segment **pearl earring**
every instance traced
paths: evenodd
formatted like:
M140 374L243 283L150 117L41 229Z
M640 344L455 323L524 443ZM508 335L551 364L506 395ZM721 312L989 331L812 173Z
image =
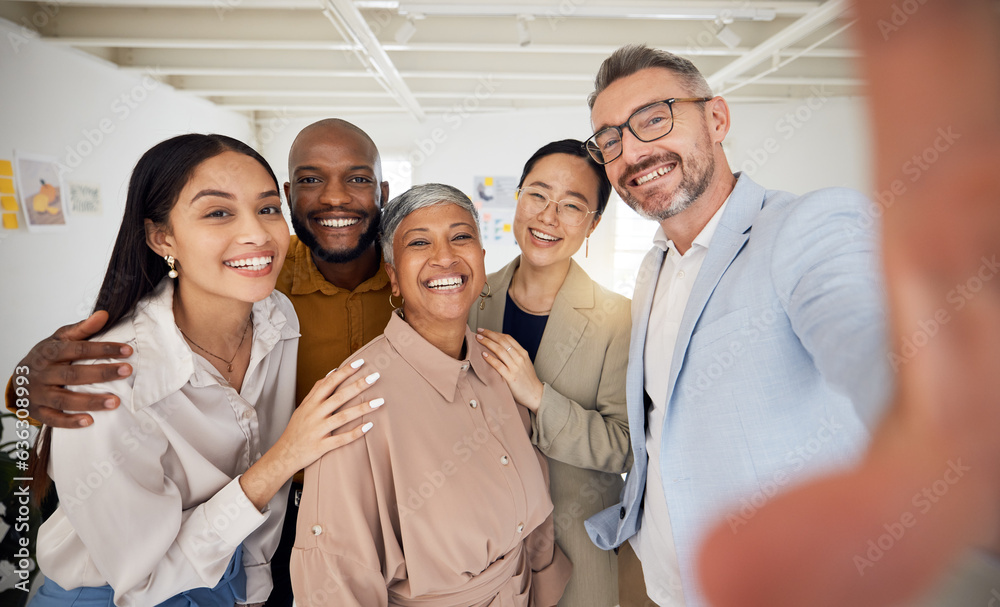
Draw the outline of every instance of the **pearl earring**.
M164 258L169 268L168 275L171 278L177 278L178 274L177 270L175 268L175 258L171 255L165 255Z

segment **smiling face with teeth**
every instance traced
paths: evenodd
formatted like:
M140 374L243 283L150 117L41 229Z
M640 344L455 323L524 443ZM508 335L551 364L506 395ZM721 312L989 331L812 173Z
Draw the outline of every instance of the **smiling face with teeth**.
M513 233L522 253L522 263L541 268L556 265L568 265L570 259L580 248L599 223L600 217L591 213L581 225L571 226L563 223L553 203L540 213L531 216L523 204L518 204L513 224ZM572 201L592 211L598 210L599 180L585 158L558 153L539 158L525 177L521 186L536 188L546 194L550 200Z
M311 251L322 272L322 264L344 264L352 262L366 253L378 257L374 244L378 235L381 202L388 198L388 183L382 182L380 159L375 145L365 133L353 125L339 120L325 120L306 127L296 138L289 153L289 181L284 187L291 209L292 223L296 234Z
M386 264L393 294L402 298L405 319L419 333L430 341L436 343L431 336L464 332L470 308L480 295L485 283L484 251L480 241L476 221L468 211L455 204L443 203L416 209L407 215L400 223L393 237L393 265Z
M622 199L642 216L659 221L664 221L679 214L722 187L731 177L721 143L729 129L728 105L718 97L706 103L681 103L673 106L673 130L667 135L651 142L641 142L626 129L622 136L623 154L605 166L609 178ZM647 68L613 82L598 95L594 103L591 116L594 131L624 122L634 111L651 103L674 97L680 98L693 96L676 74L665 68ZM716 204L712 195L714 208L721 206L725 196Z
M282 214L277 185L257 161L241 153L228 151L201 162L185 185L169 215L169 225L159 227L147 222L147 242L159 255L174 255L178 272L177 293L186 308L225 305L234 300L245 303L260 301L269 295L273 290L289 244L289 230Z

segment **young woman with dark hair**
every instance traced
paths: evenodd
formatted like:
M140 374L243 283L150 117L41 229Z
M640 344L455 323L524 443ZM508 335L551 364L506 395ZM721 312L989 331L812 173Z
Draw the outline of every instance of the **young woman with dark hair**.
M630 300L600 286L572 259L599 223L609 199L611 186L602 167L592 160L579 140L559 140L543 146L527 160L518 187L518 202L512 230L522 253L504 268L488 276L489 292L482 305L472 307L469 322L488 351L487 361L505 378L517 402L531 411L531 439L548 460L556 541L573 564L573 574L559 605L611 606L619 603L617 555L596 548L586 534L583 520L617 502L622 483L621 475L631 460L624 388L630 330Z
M227 136L190 134L174 137L153 147L139 160L130 181L123 221L95 308L109 312L108 330L95 339L129 344L133 349L131 377L77 389L117 395L123 404L84 429L43 429L33 467L37 499L42 497L51 477L59 491L60 507L39 529L37 555L46 580L31 603L33 607L64 605L226 605L263 603L271 589L269 560L278 541L290 476L328 451L360 437L371 424L332 437L331 432L374 408L369 402L332 414L378 377L356 379L331 396L357 369L337 370L321 380L293 414L298 323L290 302L273 289L290 240L282 213L278 182L264 158L244 144Z

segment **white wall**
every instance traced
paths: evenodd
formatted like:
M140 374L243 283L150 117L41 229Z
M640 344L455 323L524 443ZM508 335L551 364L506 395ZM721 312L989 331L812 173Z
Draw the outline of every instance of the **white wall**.
M0 229L0 369L3 381L28 348L59 326L78 320L90 313L120 223L128 177L140 155L157 142L183 132L220 132L248 142L253 131L246 116L219 109L207 102L177 92L148 78L137 78L82 53L23 36L19 27L0 19L0 159L13 159L14 150L54 156L70 170L62 180L100 184L103 203L102 216L68 216L68 230L60 233L27 233L22 214L18 231Z

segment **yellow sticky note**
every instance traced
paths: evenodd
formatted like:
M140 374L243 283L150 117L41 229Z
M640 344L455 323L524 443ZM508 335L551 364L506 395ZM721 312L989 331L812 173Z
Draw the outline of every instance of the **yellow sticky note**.
M17 211L18 207L16 199L14 196L0 196L0 206L3 210L8 211Z
M12 164L10 160L0 160L0 175L7 176L13 176Z
M18 229L18 224L17 215L13 213L4 213L2 216L2 223L4 229Z
M7 194L14 194L14 188L12 179L4 178L0 178L0 193Z
M512 227L511 224L505 223L503 226L503 232L510 232L512 231Z
M484 185L487 186L492 186L493 184L493 178L491 177L485 177L484 180Z

